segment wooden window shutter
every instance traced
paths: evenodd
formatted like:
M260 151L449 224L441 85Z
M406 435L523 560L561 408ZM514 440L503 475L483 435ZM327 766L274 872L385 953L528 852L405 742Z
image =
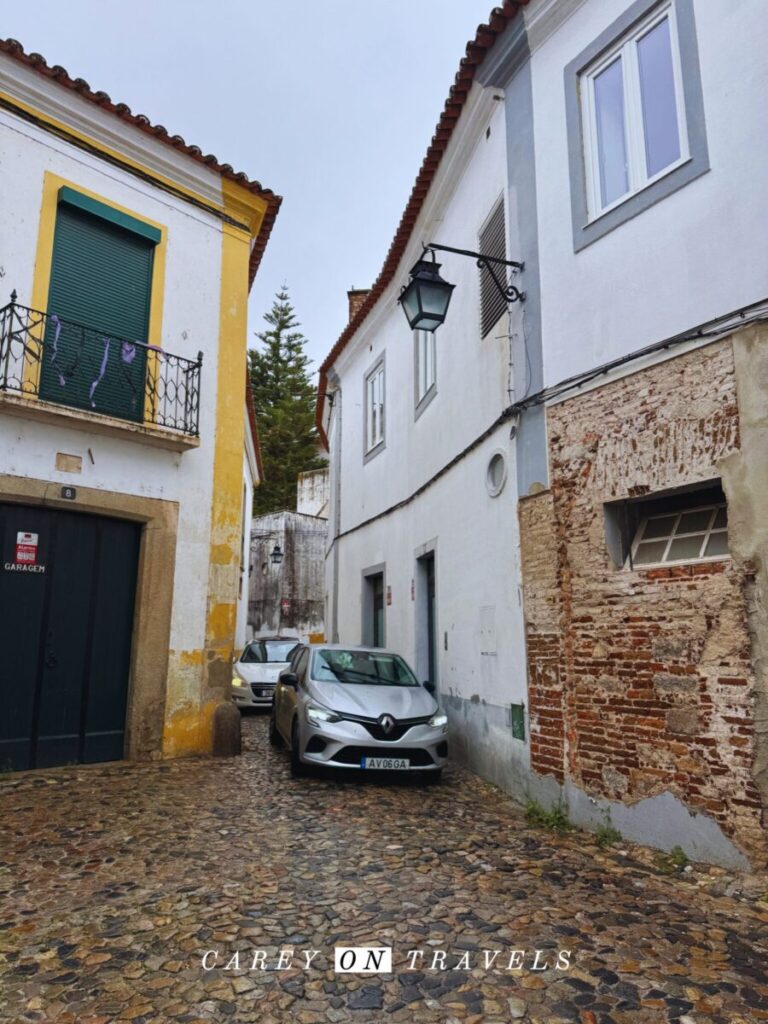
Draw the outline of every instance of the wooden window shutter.
M500 292L487 268L480 267L480 305L481 337L485 337L498 321L507 308L506 300ZM479 237L479 250L480 254L506 260L506 235L503 197L497 203L481 231ZM499 266L494 268L497 277L505 284L507 278L507 268Z

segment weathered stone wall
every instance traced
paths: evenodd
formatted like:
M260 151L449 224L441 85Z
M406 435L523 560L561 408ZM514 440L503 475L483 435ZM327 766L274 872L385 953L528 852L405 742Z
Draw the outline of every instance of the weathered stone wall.
M736 554L722 561L642 570L616 567L607 550L603 503L723 477L731 517L734 513L725 466L740 452L739 414L731 339L637 372L547 410L551 490L522 500L520 509L533 770L608 800L632 803L670 791L691 811L703 813L754 860L764 851L761 798L754 780L756 691L749 634L754 567Z
M287 511L267 514L253 519L251 541L251 562L253 567L250 582L248 622L252 633L261 635L277 633L305 638L324 634L324 558L327 527L326 519ZM285 555L280 565L272 565L271 552L277 542Z

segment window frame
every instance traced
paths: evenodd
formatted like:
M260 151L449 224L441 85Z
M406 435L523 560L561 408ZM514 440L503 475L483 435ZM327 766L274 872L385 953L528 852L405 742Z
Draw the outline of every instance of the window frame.
M437 353L435 332L430 332L416 329L413 333L414 340L414 419L418 419L437 393ZM432 379L422 392L422 373L424 364L422 346L422 341L427 346L431 347L432 355Z
M640 521L633 540L627 562L630 567L638 571L675 566L723 561L731 558L730 552L707 556L703 554L713 533L724 533L728 536L727 506L725 502L682 507L678 510L654 513L646 516ZM678 559L666 559L673 542L676 539L701 535L700 555ZM677 535L677 529L682 516L707 510L712 513L708 527L703 531L693 531ZM666 539L666 545L662 559L657 561L636 563L637 550L644 540L649 541L654 540L660 542ZM645 538L645 532L648 522L657 519L674 517L675 521L668 535L655 538ZM717 512L724 509L726 516L726 523L724 527L714 527Z
M668 0L626 33L604 54L580 74L585 168L586 173L588 222L593 222L690 160L679 41L674 1ZM645 121L642 104L638 43L664 20L668 20L680 155L677 159L652 175L648 175L645 148ZM599 148L594 81L617 60L621 60L623 89L624 127L628 184L627 191L607 204L602 204L599 164Z
M363 458L366 463L386 447L386 374L385 353L381 354L364 375L363 382ZM381 396L379 404L380 413L379 420L379 429L373 434L372 404L376 396L372 396L371 385L379 375L381 379Z
M573 239L574 252L578 252L707 172L710 168L693 0L636 0L564 69L565 100ZM583 98L585 74L592 75L615 60L622 45L643 34L668 13L670 17L670 37L673 55L673 68L677 65L676 98L678 105L678 130L681 142L681 158L621 197L593 214L595 181L599 191L599 177L588 172L587 163L596 161L592 138L588 133ZM644 137L639 140L644 154Z

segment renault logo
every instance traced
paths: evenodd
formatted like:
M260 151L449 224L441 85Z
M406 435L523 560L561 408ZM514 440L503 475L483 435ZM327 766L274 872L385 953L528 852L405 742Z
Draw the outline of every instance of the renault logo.
M380 717L379 723L385 735L387 735L392 732L396 725L395 719L391 715L385 714Z

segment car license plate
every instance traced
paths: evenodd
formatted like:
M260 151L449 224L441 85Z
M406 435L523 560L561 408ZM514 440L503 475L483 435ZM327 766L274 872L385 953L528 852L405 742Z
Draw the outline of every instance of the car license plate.
M405 758L385 757L363 757L361 760L361 767L367 769L390 770L405 770L410 768L410 760Z
M272 688L260 688L257 692L257 696L264 697L268 697L272 696L273 692Z

